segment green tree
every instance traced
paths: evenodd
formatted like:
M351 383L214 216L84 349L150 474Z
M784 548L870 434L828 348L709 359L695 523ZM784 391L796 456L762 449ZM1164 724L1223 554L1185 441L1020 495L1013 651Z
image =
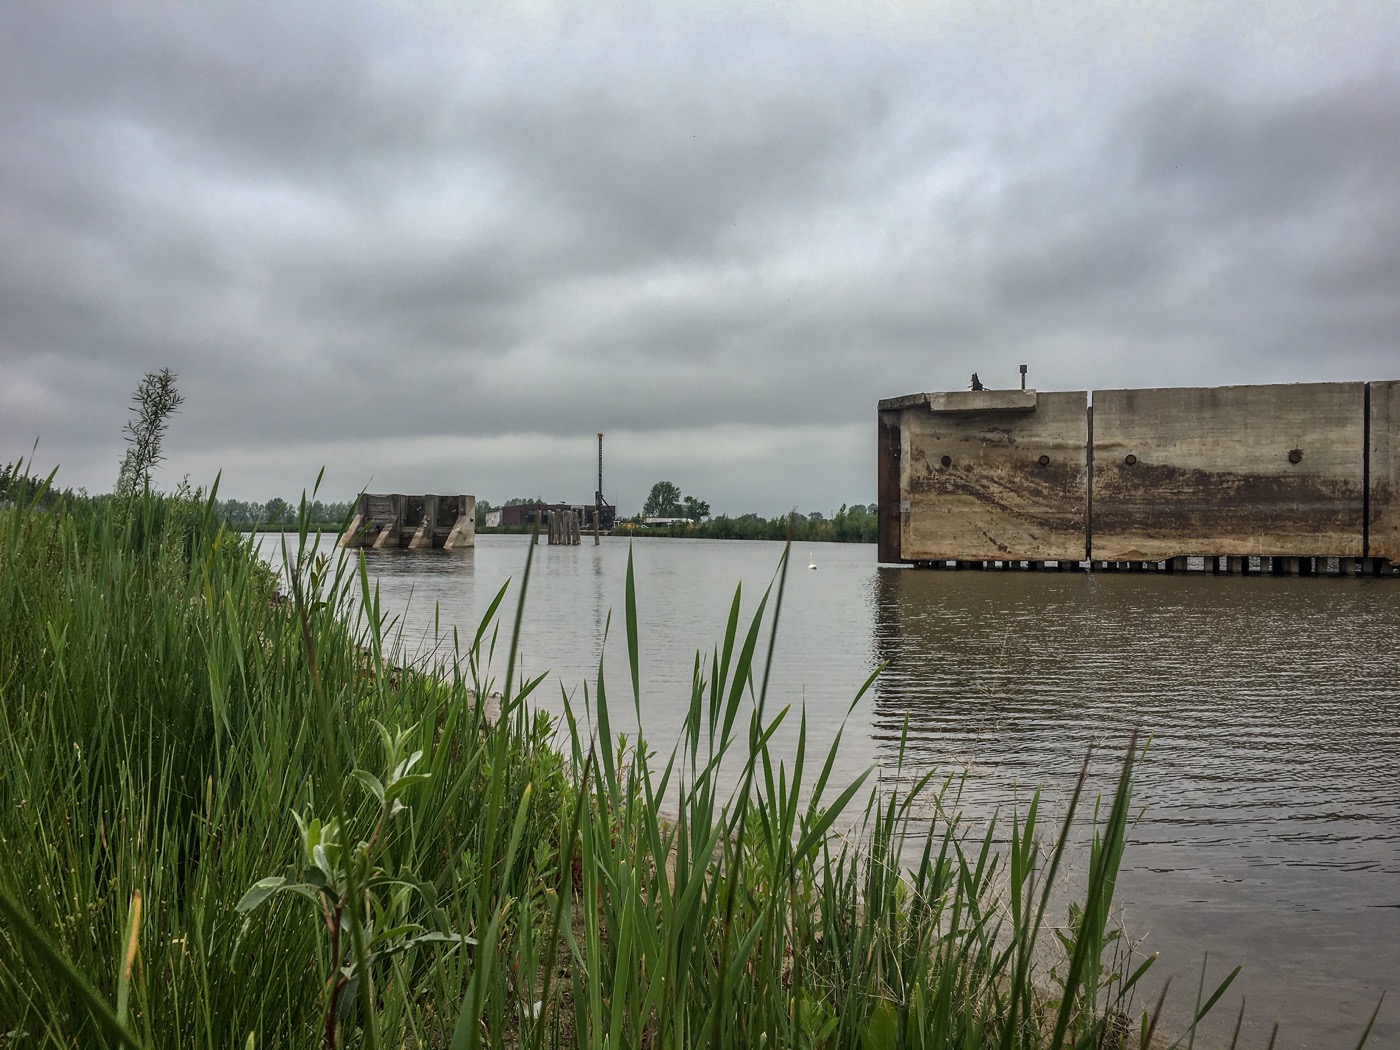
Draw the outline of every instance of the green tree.
M157 372L146 374L133 396L131 410L138 418L129 420L125 428L129 448L120 466L116 489L117 495L129 495L150 483L151 473L162 460L161 445L170 417L184 401L175 386L176 374L166 367Z
M706 502L699 500L692 496L685 495L682 502L682 516L698 522L710 515L710 505Z
M659 481L653 487L644 504L642 513L644 517L682 517L682 496L680 488L670 481Z

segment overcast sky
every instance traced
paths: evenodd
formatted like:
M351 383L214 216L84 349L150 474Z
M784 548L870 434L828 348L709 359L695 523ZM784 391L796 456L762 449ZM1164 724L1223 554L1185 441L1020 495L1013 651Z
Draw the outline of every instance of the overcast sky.
M597 431L607 431L605 493L626 513L636 512L654 480L669 479L722 512L820 510L874 499L876 400L915 391L965 388L974 369L988 385L1015 386L1022 361L1040 390L1400 378L1400 5L1389 3L741 3L487 6L467 3L70 4L6 3L0 27L0 462L30 452L66 486L108 491L117 474L130 395L145 372L171 367L187 402L170 427L159 483L207 483L222 469L225 496L292 498L326 466L325 494L346 499L360 489L592 501Z

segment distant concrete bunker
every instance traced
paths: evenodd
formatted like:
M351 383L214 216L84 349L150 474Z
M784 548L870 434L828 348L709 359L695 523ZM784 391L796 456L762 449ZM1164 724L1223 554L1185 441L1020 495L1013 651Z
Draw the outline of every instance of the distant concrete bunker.
M475 542L475 497L471 495L409 495L396 494L360 494L355 517L340 540L340 547L403 548L417 549L473 547Z
M1400 381L1094 391L1070 391L998 390L922 393L879 402L879 557L882 562L1167 562L1188 557L1357 558L1400 560L1400 512L1396 454L1400 447Z

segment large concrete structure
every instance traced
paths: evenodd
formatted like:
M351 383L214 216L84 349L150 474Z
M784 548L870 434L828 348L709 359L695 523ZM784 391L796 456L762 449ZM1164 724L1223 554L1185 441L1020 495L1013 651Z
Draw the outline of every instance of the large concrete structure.
M881 441L893 462L881 457L881 512L898 500L899 517L889 514L894 557L895 561L1021 559L1054 560L1083 557L1088 485L1086 394L1011 390L921 394L881 402Z
M891 563L1098 564L1183 567L1189 558L1222 559L1243 572L1258 557L1277 571L1300 571L1300 559L1351 559L1400 561L1400 382L1106 391L1088 392L984 391L915 394L879 402L879 559Z
M475 497L471 495L442 495L360 494L355 518L340 540L341 547L406 548L417 549L472 547L475 542Z

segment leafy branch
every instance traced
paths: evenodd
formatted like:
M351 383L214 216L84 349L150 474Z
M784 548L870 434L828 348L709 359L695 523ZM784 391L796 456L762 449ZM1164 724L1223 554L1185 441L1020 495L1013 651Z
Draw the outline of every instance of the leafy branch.
M424 755L421 749L407 753L414 728L392 732L375 720L385 752L385 773L383 778L361 768L350 773L378 801L378 814L368 838L350 845L339 820L293 813L302 842L301 860L284 875L264 878L253 885L235 907L238 913L246 915L277 893L288 892L315 903L328 937L331 967L326 983L325 1045L332 1050L337 1046L341 997L365 977L343 944L341 934L346 911L353 904L363 908L365 930L369 937L366 967L426 944L475 944L475 940L459 933L427 929L418 922L391 922L389 906L377 895L386 890L408 888L430 902L435 895L431 886L406 874L391 876L374 863L388 841L392 820L407 809L401 798L407 789L430 778L430 774L413 771Z

